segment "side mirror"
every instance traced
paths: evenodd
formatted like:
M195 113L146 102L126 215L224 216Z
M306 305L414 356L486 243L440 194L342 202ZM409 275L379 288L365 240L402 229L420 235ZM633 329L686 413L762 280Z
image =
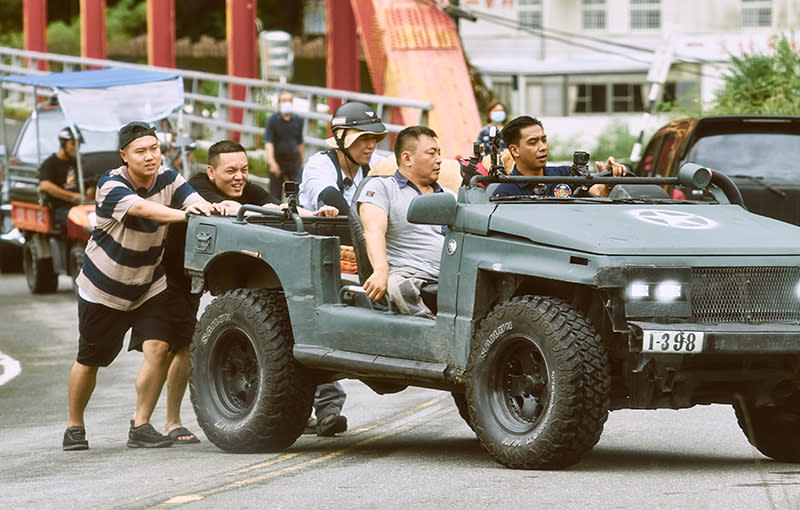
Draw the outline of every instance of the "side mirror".
M680 168L678 174L679 182L684 186L694 189L704 189L710 184L712 176L711 172L709 169L694 163L685 163Z
M407 220L411 223L419 224L442 225L453 225L455 221L457 209L457 200L449 193L434 193L416 197L411 202L407 214Z

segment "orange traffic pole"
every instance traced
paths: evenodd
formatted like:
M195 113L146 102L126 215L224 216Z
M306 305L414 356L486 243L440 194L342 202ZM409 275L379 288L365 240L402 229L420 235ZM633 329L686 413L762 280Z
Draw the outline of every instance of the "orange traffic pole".
M252 0L226 0L226 37L228 49L227 71L229 75L256 79L258 66L256 15L256 2ZM241 85L230 85L229 97L234 100L244 100L246 96L246 87ZM228 118L231 123L241 123L243 116L243 110L238 107L230 107ZM229 135L231 139L239 141L241 135L240 131L231 131Z
M47 24L47 0L23 0L23 26L24 50L47 52L46 30ZM36 67L41 70L47 70L47 61L39 60Z
M81 55L88 58L107 59L106 31L105 16L106 3L105 0L80 0L80 20L81 42Z
M155 66L174 68L176 64L176 54L175 41L176 37L175 24L175 0L147 0L147 41L148 63Z
M330 88L354 91L360 91L360 80L359 43L356 30L356 22L350 1L326 1L326 86ZM331 114L341 104L341 100L337 98L330 98L328 102Z

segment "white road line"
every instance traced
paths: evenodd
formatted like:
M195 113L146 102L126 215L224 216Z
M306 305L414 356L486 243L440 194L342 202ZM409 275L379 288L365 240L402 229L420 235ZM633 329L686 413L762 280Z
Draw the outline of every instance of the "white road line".
M0 353L0 387L21 373L21 364L16 360L1 352Z

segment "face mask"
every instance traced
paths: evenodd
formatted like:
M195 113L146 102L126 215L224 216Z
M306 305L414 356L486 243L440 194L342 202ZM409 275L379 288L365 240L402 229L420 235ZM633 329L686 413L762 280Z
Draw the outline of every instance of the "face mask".
M291 114L293 111L293 104L290 102L282 102L284 103L280 103L279 109L280 113L285 114Z
M506 114L505 111L499 110L495 111L490 112L490 120L495 123L499 123L503 122L506 118Z

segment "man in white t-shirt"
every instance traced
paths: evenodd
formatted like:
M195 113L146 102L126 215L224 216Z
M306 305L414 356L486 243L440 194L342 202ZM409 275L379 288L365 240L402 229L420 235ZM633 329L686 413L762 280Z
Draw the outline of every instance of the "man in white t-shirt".
M370 167L380 159L375 152L378 143L386 137L387 131L377 114L365 104L357 102L350 102L344 104L337 109L331 120L332 137L326 140L333 149L318 152L310 157L303 170L299 199L301 206L312 211L324 205L336 207L342 214L347 215L356 187L369 171Z

